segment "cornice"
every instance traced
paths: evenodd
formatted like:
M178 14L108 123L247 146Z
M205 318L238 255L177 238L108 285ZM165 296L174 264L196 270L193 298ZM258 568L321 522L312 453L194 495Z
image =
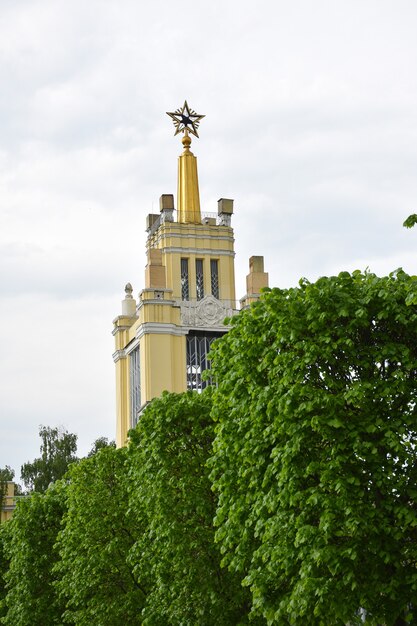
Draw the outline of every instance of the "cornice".
M161 248L164 254L175 253L185 253L201 255L207 255L211 256L215 258L219 256L224 256L235 257L235 252L231 250L216 250L203 248L185 247L178 247L169 246Z
M171 323L165 323L145 322L139 326L136 332L136 337L139 341L144 335L151 334L164 334L176 336L183 336L187 334L187 329L183 328Z
M125 350L116 350L112 355L114 363L117 363L119 360L124 359L126 358L126 354Z
M152 248L155 244L155 243L159 244L162 240L170 238L177 239L209 240L212 241L226 241L234 244L234 238L233 231L228 235L218 235L208 233L204 234L190 233L174 232L170 231L168 232L156 233L152 236ZM150 241L148 239L148 246L151 245Z
M141 299L139 300L138 309L139 310L144 306L148 304L159 305L167 305L172 307L177 306L177 302L173 299L167 300L157 298L153 298L151 299ZM140 292L139 296L142 296L143 292L150 291L145 289ZM155 291L159 291L156 288Z
M128 317L124 315L120 315L113 319L113 323L114 327L112 330L112 335L114 336L119 332L127 330L129 330L138 318L137 314L136 316ZM125 319L131 320L131 324L124 324L118 325L119 320L127 320Z

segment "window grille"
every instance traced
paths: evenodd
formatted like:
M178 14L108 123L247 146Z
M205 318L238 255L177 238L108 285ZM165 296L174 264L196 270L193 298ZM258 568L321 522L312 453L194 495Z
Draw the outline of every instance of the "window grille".
M203 259L196 259L196 292L197 300L200 300L204 298L204 286L203 263Z
M210 261L211 275L211 292L213 296L217 299L219 299L219 288L218 265L218 261L213 259Z
M182 300L189 300L189 282L188 263L188 259L182 258L181 261L181 296Z
M133 429L138 422L141 405L140 369L140 351L139 346L129 354L130 364L130 384L131 426Z
M187 389L201 392L206 386L211 384L211 379L206 380L202 380L202 374L205 370L210 369L210 363L207 357L210 347L214 340L222 336L222 333L212 334L208 334L191 330L186 339L186 347L187 351L186 358Z

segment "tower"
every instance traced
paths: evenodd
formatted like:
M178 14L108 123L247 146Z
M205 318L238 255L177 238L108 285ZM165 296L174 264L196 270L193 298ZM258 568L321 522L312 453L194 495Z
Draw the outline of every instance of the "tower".
M211 343L228 330L222 321L236 313L234 261L234 237L231 222L233 211L233 199L219 199L217 214L201 213L198 182L197 159L191 151L191 135L198 137L199 122L204 116L196 114L185 102L182 108L168 114L173 120L177 134L182 133L183 151L178 160L178 179L177 210L175 210L173 195L165 194L160 197L160 213L147 215L147 264L145 270L145 288L140 292L138 302L133 298L131 283L126 284L121 316L115 317L113 331L115 346L117 423L116 440L118 446L125 445L129 428L135 426L146 404L164 391L182 392L188 389L199 391L207 384L201 375L209 366L207 358ZM260 287L267 286L268 276L263 271L263 257L251 257L246 297L241 300L241 306L246 306L259 296Z

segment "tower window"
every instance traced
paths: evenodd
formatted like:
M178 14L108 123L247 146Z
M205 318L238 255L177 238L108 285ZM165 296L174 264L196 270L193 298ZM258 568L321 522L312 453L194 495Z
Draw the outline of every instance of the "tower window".
M196 259L196 290L197 300L200 300L204 298L204 284L203 263L203 259Z
M189 300L189 280L188 263L188 259L182 258L181 261L181 296L182 300Z
M213 259L210 261L211 275L211 292L213 296L217 299L219 299L219 286L218 265L218 261Z
M210 369L210 363L207 358L212 342L216 339L222 336L223 333L213 333L209 334L202 332L194 331L190 331L186 338L186 358L187 390L202 391L206 386L211 384L211 380L202 380L202 374L205 370Z
M140 351L139 346L129 354L130 364L130 387L131 423L131 427L134 428L138 422L141 405L140 367Z

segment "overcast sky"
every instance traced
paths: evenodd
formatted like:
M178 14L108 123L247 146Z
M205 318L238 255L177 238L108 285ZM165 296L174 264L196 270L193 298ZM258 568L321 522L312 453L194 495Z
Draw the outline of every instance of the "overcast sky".
M11 464L19 478L21 464L39 455L38 425L60 425L79 436L79 454L85 454L98 436L115 436L115 409L112 319L121 312L124 284L131 281L136 295L144 285L145 215L158 211L160 194L176 192L177 159L182 146L165 111L174 111L187 99L190 106L205 116L192 148L198 159L202 211L216 211L218 197L235 198L237 299L244 295L249 255L264 255L271 286L294 286L302 275L311 279L367 266L381 276L401 266L410 273L417 272L417 231L404 230L402 221L417 208L417 4L414 0L259 0L163 1L123 0L0 0L0 467Z

